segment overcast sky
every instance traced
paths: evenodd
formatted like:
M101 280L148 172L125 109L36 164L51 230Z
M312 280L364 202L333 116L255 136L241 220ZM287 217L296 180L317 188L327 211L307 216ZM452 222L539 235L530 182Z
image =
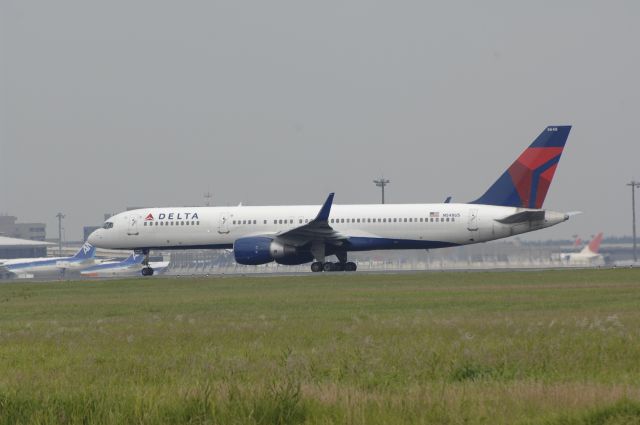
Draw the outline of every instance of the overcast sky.
M440 202L450 195L460 203L478 198L548 124L574 125L544 206L552 210L585 212L573 221L530 235L541 239L591 235L601 230L608 235L631 234L630 189L624 184L640 174L640 1L459 2L397 1L264 1L0 0L0 212L18 216L23 221L46 221L48 237L57 237L56 212L64 212L67 239L80 239L83 224L101 224L104 212L118 212L129 206L202 205L204 192L211 191L215 205L321 204L329 191L336 191L336 203L378 203L380 193L371 180L382 174L391 180L386 201L394 203Z

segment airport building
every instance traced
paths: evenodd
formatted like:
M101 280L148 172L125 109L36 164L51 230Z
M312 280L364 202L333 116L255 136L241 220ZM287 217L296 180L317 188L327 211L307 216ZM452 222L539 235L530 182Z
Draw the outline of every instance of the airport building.
M47 256L47 247L54 244L42 241L36 241L0 236L0 259L28 258L45 257Z
M21 223L17 222L17 217L6 215L0 215L0 235L12 238L24 239L36 241L44 241L46 234L46 223Z

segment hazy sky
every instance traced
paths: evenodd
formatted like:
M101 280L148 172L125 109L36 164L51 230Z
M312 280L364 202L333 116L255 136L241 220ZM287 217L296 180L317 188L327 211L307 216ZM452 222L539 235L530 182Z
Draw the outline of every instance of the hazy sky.
M640 1L433 2L422 1L188 1L0 0L0 212L48 224L48 237L57 237L56 211L66 212L66 238L80 239L83 224L101 224L103 213L122 211L126 206L201 205L204 192L211 191L215 205L320 204L331 190L336 192L336 203L378 203L380 193L371 180L382 173L391 180L386 199L394 203L440 202L450 195L457 201L469 201L479 196L548 124L570 124L574 126L544 206L549 209L586 212L570 222L531 235L538 239L587 236L601 230L610 235L631 234L630 189L624 184L640 175Z

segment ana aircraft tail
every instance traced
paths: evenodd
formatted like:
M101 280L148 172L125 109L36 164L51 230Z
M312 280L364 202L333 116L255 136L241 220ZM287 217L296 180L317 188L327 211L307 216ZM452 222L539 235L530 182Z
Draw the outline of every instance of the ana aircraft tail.
M93 258L95 255L96 248L92 245L87 242L85 242L81 248L72 258L75 259L80 259L78 260Z
M590 241L588 245L584 247L581 253L586 254L596 254L599 252L600 246L603 238L603 234L604 233L600 232Z
M137 254L133 253L126 259L121 263L124 264L130 265L142 263L144 259L144 255L140 254Z
M541 209L570 131L571 126L548 126L533 142L481 197L470 203L481 204Z

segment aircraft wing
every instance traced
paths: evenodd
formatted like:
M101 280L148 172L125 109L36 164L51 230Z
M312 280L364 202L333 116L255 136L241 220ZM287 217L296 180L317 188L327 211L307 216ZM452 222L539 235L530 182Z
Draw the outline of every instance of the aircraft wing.
M334 193L330 193L328 197L322 206L316 218L301 226L276 234L278 239L294 246L301 246L314 241L319 241L336 245L341 245L349 237L335 230L328 224L329 215L333 201Z

